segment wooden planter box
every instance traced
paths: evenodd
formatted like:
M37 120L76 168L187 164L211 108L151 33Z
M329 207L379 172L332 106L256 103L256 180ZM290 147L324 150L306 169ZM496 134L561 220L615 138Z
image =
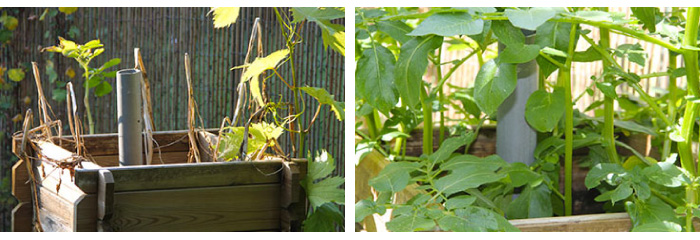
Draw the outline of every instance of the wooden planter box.
M37 179L38 216L44 231L298 231L306 214L306 196L299 182L306 176L307 160L294 159L288 162L281 159L250 162L233 161L229 162L187 163L188 140L186 131L154 132L154 138L162 147L154 152L152 165L118 167L117 134L103 134L84 136L87 151L97 163L83 163L83 169L76 169L74 180L67 170L56 169L45 163L43 169L36 160L32 169ZM21 161L13 167L13 193L20 203L13 211L12 226L13 231L31 231L34 203L26 163ZM69 141L54 141L65 149L74 149ZM19 149L20 142L16 138L12 149ZM37 156L33 153L28 156Z
M524 232L627 232L631 230L632 224L628 213L607 213L605 214L596 214L582 215L563 217L553 217L528 219L510 220L510 223ZM694 225L696 229L700 229L700 221L695 218Z

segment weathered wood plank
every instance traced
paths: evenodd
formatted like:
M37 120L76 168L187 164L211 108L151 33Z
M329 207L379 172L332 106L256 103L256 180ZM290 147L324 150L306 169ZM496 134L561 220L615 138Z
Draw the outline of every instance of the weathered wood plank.
M187 151L181 152L161 152L155 151L153 155L152 165L168 164L187 163ZM99 165L103 167L119 167L118 155L104 155L102 156L93 156L92 159Z
M97 211L97 197L94 193L89 195L85 195L83 199L75 203L76 215L77 220L75 222L77 225L75 229L80 232L92 232L96 231L97 217L96 219Z
M115 193L115 211L110 223L114 231L247 231L279 229L280 199L280 183L253 185L219 187L127 192Z
M39 188L39 217L41 221L42 227L46 231L69 231L73 231L74 212L72 199L65 199L56 193L55 188L52 187L43 186ZM71 196L65 188L61 193L64 195Z
M26 164L24 160L20 160L12 166L12 192L13 196L19 200L19 202L32 202L31 184L32 183L28 182L30 178L28 170Z
M33 229L32 224L33 212L33 208L31 202L24 202L19 204L12 210L12 214L11 231L14 232L31 232Z
M510 223L524 232L626 232L631 230L632 226L628 213L607 213L605 214L599 214L581 215L565 217L558 217L538 218L528 219L510 220ZM700 228L700 222L697 218L694 224L696 229Z
M114 155L118 155L118 133L109 133L107 134L100 134L84 135L83 137L85 146L88 154L92 156ZM153 147L156 148L161 145L160 152L178 152L187 151L189 148L189 141L188 137L182 138L187 135L187 130L179 130L177 131L161 131L153 133L153 138L159 145ZM62 141L61 147L62 147L72 152L75 147L73 141ZM207 131L214 132L219 131L215 129L207 129ZM63 137L63 139L70 140L70 137ZM158 150L154 149L155 154Z
M239 162L184 164L155 165L141 166L110 167L105 169L111 171L115 181L115 192L143 190L168 189L198 187L223 186L250 184L280 183L280 171L282 164L282 160L266 160L268 161L244 162ZM97 169L76 169L75 184L84 192L90 194L97 193Z

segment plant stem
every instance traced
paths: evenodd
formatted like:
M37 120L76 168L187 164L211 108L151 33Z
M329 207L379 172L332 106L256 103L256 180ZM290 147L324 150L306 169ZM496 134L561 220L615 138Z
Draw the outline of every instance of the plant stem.
M572 215L572 165L573 143L573 107L571 87L571 65L575 48L577 32L577 24L572 24L570 34L567 59L566 58L565 68L560 68L559 77L558 81L564 86L565 92L565 133L564 131L565 139L565 215L568 216Z
M681 135L685 140L678 143L679 153L681 160L681 164L684 169L691 173L692 176L696 176L696 171L694 161L694 157L692 153L692 141L694 125L698 110L698 104L692 101L687 101L686 107L681 128ZM700 90L697 88L700 81L698 70L698 55L696 51L690 50L685 50L682 55L684 59L687 75L688 95L693 97L700 96ZM700 16L700 8L696 7L691 7L688 11L685 35L682 44L685 47L693 47L697 46L697 42L698 24Z
M676 104L677 100L677 88L676 77L669 75L669 83L668 87L669 95L669 99L667 105L668 110L667 111L670 119L675 122L676 118L677 110ZM664 140L661 160L667 159L670 154L672 142L669 136L671 132L670 130L667 132ZM677 67L677 56L669 51L670 55L669 60L669 71L674 71Z
M84 96L84 101L86 112L86 113L88 120L88 124L89 134L94 134L94 124L91 113L91 108L89 102L89 96L90 88L86 86ZM88 66L86 65L82 67L84 68L85 83L86 82L87 83L89 79L89 75Z
M604 97L604 126L602 134L603 138L604 146L606 150L607 155L611 162L615 163L620 164L617 153L615 144L614 127L614 99L606 95ZM604 28L599 28L600 38L600 46L605 49L610 49L610 33L608 29ZM614 65L610 61L603 60L604 67ZM604 81L611 82L611 76L606 76ZM609 8L605 7L600 10L607 12Z
M433 129L432 108L432 104L429 99L424 89L421 89L420 94L421 101L423 110L423 144L422 146L423 154L429 155L433 153Z
M369 114L364 116L365 120L365 125L366 123L368 131L370 139L377 139L379 131L375 117L376 113L377 114L376 110L372 110L372 113Z
M443 87L439 85L438 92L438 96L439 108L438 108L440 120L439 125L439 131L438 146L440 146L444 140L445 126L445 120L444 122L445 115L443 109L443 104L445 100L444 91ZM436 68L437 68L436 80L438 81L442 80L442 73L441 69L442 57L441 59L442 53L442 47L440 47L438 52Z

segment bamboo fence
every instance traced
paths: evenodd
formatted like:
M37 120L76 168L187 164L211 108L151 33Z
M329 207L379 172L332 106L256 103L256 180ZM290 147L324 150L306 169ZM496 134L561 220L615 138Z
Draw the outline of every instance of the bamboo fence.
M52 95L50 90L56 88L44 71L47 61L52 61L61 81L72 81L76 87L76 95L82 98L83 92L81 75L82 71L74 61L55 53L40 52L40 48L58 44L58 36L66 37L72 28L80 32L71 40L81 43L100 38L106 51L94 60L91 66L98 66L112 58L121 58L122 62L112 70L134 68L133 48L140 48L151 86L155 127L157 131L187 129L187 94L183 55L189 53L191 63L194 93L205 128L218 128L225 116L232 117L237 94L235 89L239 81L240 70L228 70L243 63L254 19L260 16L263 28L263 43L266 54L284 48L285 44L273 8L242 8L237 22L228 28L214 29L210 8L80 8L74 13L67 16L61 13L54 17L48 17L42 21L38 20L45 8L22 8L17 18L19 23L11 42L0 49L0 65L8 69L23 66L26 73L25 80L0 90L0 102L9 107L0 114L0 179L7 179L8 171L16 160L10 150L10 135L19 129L21 122L14 123L11 119L29 108L37 109L36 90L31 72L26 64L32 61L38 62L42 73L41 79L48 98ZM313 23L306 23L300 33L304 41L297 45L295 70L299 85L325 88L339 100L344 99L344 57L330 49L325 49L322 43L321 30ZM324 108L309 135L307 145L311 151L327 150L337 159L335 176L344 176L344 124L336 119L332 112ZM116 85L115 79L108 79L115 91L102 97L90 96L96 134L117 132ZM271 99L292 102L292 92L277 78L268 79L266 92ZM9 230L9 202L0 204L0 230ZM309 122L317 105L316 100L305 96L306 110L299 121ZM66 123L65 102L49 101L59 118ZM291 79L291 68L287 62L279 72L287 79ZM76 76L69 80L64 73L70 66L75 70ZM288 134L280 142L286 152L291 152L291 147L284 144L289 141ZM0 189L7 189L9 182L0 182ZM25 96L33 101L29 104L23 102ZM279 11L290 11L285 7ZM343 24L342 20L333 23Z

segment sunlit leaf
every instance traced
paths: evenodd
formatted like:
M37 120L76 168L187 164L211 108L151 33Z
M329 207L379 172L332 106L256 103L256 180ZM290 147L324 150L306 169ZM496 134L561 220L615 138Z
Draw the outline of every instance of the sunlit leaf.
M25 73L23 69L19 68L8 69L8 75L9 79L13 81L18 82L23 80L25 76Z
M319 104L329 105L339 121L344 120L344 103L340 102L334 100L334 96L328 93L325 89L321 88L307 87L300 87L300 89L308 94L318 100Z
M227 27L232 24L236 22L238 18L240 10L240 7L213 7L211 11L213 13L214 27L219 28Z
M78 7L58 7L59 11L65 13L67 15L69 15L77 11L78 9Z

